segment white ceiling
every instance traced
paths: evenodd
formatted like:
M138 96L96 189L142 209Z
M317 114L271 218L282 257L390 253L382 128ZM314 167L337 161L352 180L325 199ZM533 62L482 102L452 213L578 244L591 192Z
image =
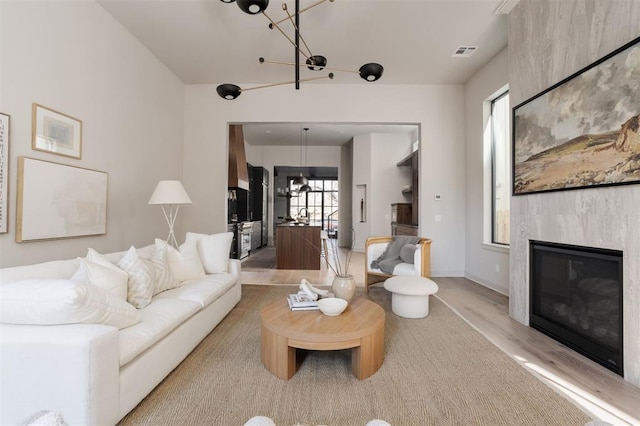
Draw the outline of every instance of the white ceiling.
M335 71L335 79L301 84L463 84L507 45L507 30L506 15L494 13L503 2L510 8L518 0L336 0L324 2L300 15L300 31L312 53L327 57L329 67L356 71L366 62L378 62L384 66L384 75L379 81L371 83L363 80L355 73ZM290 66L258 63L259 56L270 60L294 62L294 48L279 31L268 29L269 21L264 16L245 14L233 3L224 3L219 0L97 0L100 4L186 84L210 84L233 83L245 88L258 84L268 84L294 80L294 69ZM299 142L300 124L295 123L273 128L270 139L286 144L293 125ZM281 1L271 0L265 13L275 21L285 17ZM327 133L319 139L336 143L336 129L315 124L315 134ZM478 46L477 51L469 58L455 58L451 55L460 46ZM252 135L265 134L266 128L254 128L245 125L246 140L250 143L267 144L249 139ZM342 126L347 141L355 134L367 133L361 126ZM300 78L323 76L326 72L313 72L301 67ZM292 25L287 20L279 26L292 37ZM315 4L318 0L300 0L300 9ZM293 13L295 0L287 0L288 9ZM403 125L386 131L406 131Z

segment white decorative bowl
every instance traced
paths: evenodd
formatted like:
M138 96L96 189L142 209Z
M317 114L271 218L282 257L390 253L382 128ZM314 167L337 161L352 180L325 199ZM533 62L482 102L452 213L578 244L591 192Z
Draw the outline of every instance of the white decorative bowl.
M348 304L346 300L338 298L324 298L317 301L319 307L322 313L329 316L336 316L341 314L346 308Z

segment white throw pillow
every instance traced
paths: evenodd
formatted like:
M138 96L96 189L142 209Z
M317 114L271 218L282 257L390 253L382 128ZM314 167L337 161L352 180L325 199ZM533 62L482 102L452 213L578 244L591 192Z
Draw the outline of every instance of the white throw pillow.
M205 271L199 256L195 239L192 241L188 241L179 247L179 250L171 246L168 246L168 260L169 268L174 278L180 283L189 280L201 278L205 277Z
M213 234L211 235L187 232L186 237L186 241L196 240L199 254L205 270L208 274L217 273L224 273L228 272L228 265L231 245L233 237L233 233L229 232Z
M153 268L155 279L153 295L155 295L162 292L179 286L179 284L173 276L169 268L168 259L168 244L164 241L156 238L155 243L155 251L150 258L146 262Z
M91 248L89 248L87 252L86 259L105 267L111 268L115 270L122 270L116 266L106 255L102 254Z
M134 246L132 245L125 255L120 260L117 265L129 274L128 282L127 301L135 307L141 309L149 304L153 295L155 277L154 272L148 263L143 260L138 254Z
M4 323L19 324L44 325L73 324L77 323L100 324L110 325L121 329L135 324L141 320L141 314L134 307L103 289L87 282L60 279L56 280L28 280L15 282L3 285L0 295L0 321Z
M107 267L83 258L78 258L80 261L80 267L71 278L71 280L91 283L108 291L122 300L126 300L127 294L128 274L124 271L112 265L114 267Z

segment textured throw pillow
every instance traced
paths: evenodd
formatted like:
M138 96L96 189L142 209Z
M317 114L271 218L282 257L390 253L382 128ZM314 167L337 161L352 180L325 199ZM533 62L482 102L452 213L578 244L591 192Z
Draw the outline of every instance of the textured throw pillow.
M171 246L168 246L168 260L169 268L174 278L180 283L184 281L201 278L205 277L205 271L199 256L197 249L196 240L191 241L187 241L177 249Z
M93 285L100 287L110 292L122 300L126 300L127 294L128 274L124 271L112 265L114 267L107 267L83 258L78 258L80 261L80 266L71 278L71 280L84 282L88 282Z
M406 244L401 248L400 253L400 257L404 263L414 264L414 255L417 249L416 245L412 244Z
M229 232L213 234L211 235L187 232L186 237L186 241L196 240L198 252L206 273L210 274L217 273L224 273L228 272L228 265L231 245L233 237L233 233Z
M4 323L18 324L45 325L72 324L79 323L111 325L120 329L133 325L141 320L141 314L134 307L103 289L86 282L59 279L61 280L28 280L15 282L3 285L0 295L0 321Z
M164 291L177 287L179 284L173 276L169 268L168 259L168 245L165 240L155 239L155 251L146 262L150 265L154 272L155 278L153 296Z
M127 301L135 307L141 309L147 306L150 302L153 295L155 277L152 268L138 255L134 245L130 248L117 265L129 274L128 282Z

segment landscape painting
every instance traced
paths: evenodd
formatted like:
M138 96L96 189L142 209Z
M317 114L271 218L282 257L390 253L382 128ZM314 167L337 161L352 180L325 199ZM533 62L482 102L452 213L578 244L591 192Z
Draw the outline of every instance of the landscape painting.
M550 191L635 183L640 182L640 37L533 98L513 108L513 195L518 195Z

